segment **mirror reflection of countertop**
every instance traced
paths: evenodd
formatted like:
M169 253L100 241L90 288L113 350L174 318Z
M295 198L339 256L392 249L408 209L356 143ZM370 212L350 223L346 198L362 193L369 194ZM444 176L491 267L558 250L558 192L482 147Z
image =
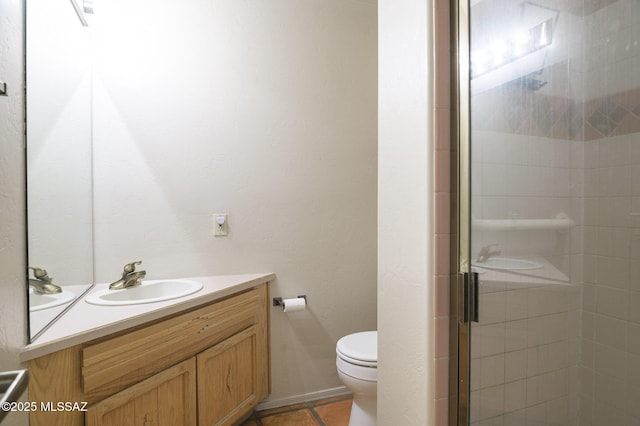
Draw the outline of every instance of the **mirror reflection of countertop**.
M73 302L76 298L80 296L88 289L89 285L68 285L62 287L63 291L60 295L56 294L48 295L35 295L31 288L29 293L30 313L30 322L29 320L30 336L34 339L42 330L67 309L68 305ZM43 299L40 305L33 302L39 297ZM57 300L54 302L43 303L49 298Z
M478 272L481 286L481 291L496 287L496 289L512 289L548 285L570 285L570 279L561 271L548 260L544 258L527 258L526 260L534 262L542 266L536 269L522 270L513 270L484 268L473 263L472 272Z
M259 274L231 275L200 277L189 277L190 280L200 281L203 285L203 289L196 293L180 298L160 302L118 306L99 306L90 304L81 299L73 306L35 341L24 348L20 357L23 362L82 343L133 327L212 302L275 279L275 273L259 273ZM98 284L88 294L105 289L109 284Z

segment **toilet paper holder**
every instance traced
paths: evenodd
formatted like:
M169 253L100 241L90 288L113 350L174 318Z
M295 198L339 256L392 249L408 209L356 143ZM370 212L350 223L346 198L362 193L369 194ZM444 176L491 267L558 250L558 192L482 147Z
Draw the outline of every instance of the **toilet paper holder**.
M284 306L282 297L274 297L273 300L273 306ZM298 295L297 298L303 298L305 301L305 305L307 302L307 296L305 295Z

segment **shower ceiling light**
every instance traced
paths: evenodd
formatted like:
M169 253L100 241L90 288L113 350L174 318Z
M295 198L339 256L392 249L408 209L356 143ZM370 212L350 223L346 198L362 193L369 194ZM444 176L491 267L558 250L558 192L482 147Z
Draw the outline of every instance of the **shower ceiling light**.
M551 45L553 40L553 32L554 18L550 18L527 31L521 31L514 34L509 38L505 40L497 40L492 43L491 51L487 52L482 49L475 50L471 54L471 76L474 78L498 68L537 51Z
M520 65L524 62L531 62L529 58L544 56L540 51L552 44L560 14L558 10L532 3L528 0L498 0L503 3L500 9L480 1L472 8L471 15L478 17L471 20L472 39L470 63L472 80L498 68L507 66L517 61Z
M514 55L519 56L526 54L528 47L531 42L531 36L530 32L526 31L520 31L514 35L513 51Z

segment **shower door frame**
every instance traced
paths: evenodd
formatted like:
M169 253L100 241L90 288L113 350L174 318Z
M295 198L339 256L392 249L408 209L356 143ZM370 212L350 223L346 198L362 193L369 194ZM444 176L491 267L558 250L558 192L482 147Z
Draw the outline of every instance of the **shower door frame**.
M470 270L471 224L471 168L470 130L471 119L470 110L470 39L469 0L450 0L451 96L452 111L451 116L451 193L456 195L451 197L452 226L451 233L450 282L450 327L449 408L449 426L467 426L470 422L470 378L471 356L471 321L477 318L477 277Z

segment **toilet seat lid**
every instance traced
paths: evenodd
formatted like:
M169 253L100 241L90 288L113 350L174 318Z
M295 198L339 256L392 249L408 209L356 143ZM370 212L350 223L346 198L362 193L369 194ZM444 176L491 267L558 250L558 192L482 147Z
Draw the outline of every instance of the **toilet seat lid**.
M338 340L336 347L336 351L339 357L346 361L361 365L373 366L377 365L377 331L369 331L365 332L359 332L345 336Z

